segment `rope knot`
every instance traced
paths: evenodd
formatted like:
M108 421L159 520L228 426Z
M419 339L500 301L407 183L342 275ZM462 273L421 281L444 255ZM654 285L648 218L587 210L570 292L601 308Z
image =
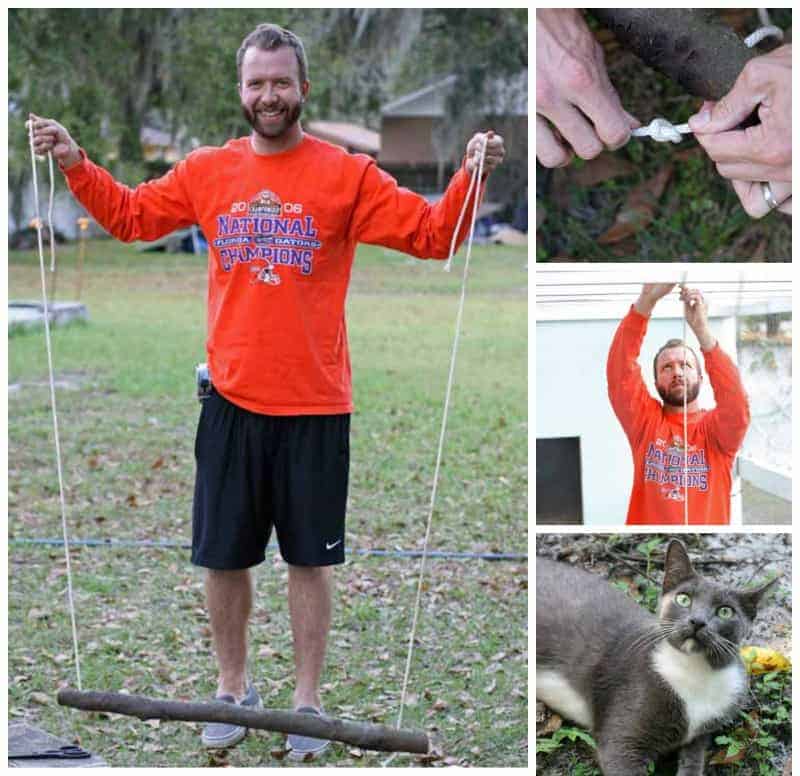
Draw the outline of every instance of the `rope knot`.
M691 132L687 124L674 125L666 119L661 117L657 117L652 120L648 126L632 130L631 135L634 137L649 137L658 142L667 142L680 143L683 135Z

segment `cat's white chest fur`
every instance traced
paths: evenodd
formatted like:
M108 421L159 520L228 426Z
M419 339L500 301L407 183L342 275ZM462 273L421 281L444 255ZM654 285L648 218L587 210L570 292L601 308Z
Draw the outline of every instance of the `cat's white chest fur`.
M591 728L593 724L593 717L591 709L586 700L573 687L566 676L555 670L545 670L536 668L536 698L563 716L587 728Z
M737 661L722 669L713 670L701 654L686 655L663 640L652 653L652 666L683 701L688 721L688 731L685 742L692 740L706 723L724 716L730 711L746 688L746 677L742 665Z

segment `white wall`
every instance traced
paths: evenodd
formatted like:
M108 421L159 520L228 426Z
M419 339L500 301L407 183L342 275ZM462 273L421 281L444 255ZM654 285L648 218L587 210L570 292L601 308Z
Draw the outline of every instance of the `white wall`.
M624 525L632 482L633 466L629 444L610 406L605 373L608 350L619 322L629 307L621 306L615 319L536 320L536 438L580 437L583 490L583 516L585 525ZM659 347L668 339L683 337L683 323L677 304L666 307L667 317L654 317L650 321L639 361L644 366L643 373L652 395L656 396L652 378L652 361ZM736 341L735 318L710 318L711 329L724 350L736 361ZM714 407L713 393L707 381L698 397L702 408ZM699 353L699 345L689 329L686 340ZM736 522L741 507L738 498L733 506L732 522Z

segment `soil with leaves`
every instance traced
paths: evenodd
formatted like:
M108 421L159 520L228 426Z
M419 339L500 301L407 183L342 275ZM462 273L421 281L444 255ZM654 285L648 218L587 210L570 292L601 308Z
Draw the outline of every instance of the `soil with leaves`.
M193 365L203 359L205 261L188 255L143 254L107 241L90 243L83 286L91 322L53 330L59 416L70 536L98 540L102 546L74 546L71 554L83 688L203 701L214 694L216 676L204 603L202 571L190 566L189 557L194 435L197 418ZM474 252L455 389L429 549L522 554L516 562L433 558L428 561L403 726L428 730L437 747L429 757L398 756L392 765L527 765L527 604L526 251L519 248L477 247ZM210 754L200 746L200 725L84 713L56 706L56 690L75 683L63 548L18 541L61 536L61 528L43 334L16 332L9 345L9 714L97 753L113 766L287 766L283 735L254 731L236 749ZM423 541L460 280L458 271L442 273L440 263L415 261L391 251L364 247L357 256L348 304L357 412L353 415L347 544L350 549L420 550ZM420 560L352 554L336 571L334 617L322 692L327 714L356 721L396 724ZM255 574L257 591L250 632L250 672L267 708L290 708L293 685L292 641L286 606L286 567L272 549ZM38 265L31 253L10 254L11 298L37 298ZM388 756L336 744L319 764L378 767ZM76 251L72 246L59 249L58 287L63 298L76 287ZM178 547L151 546L168 540Z
M781 579L762 605L746 644L766 649L762 654L778 661L775 665L753 670L747 702L738 719L715 734L707 762L707 773L714 776L780 776L790 772L791 738L791 666L780 661L780 656L791 656L791 534L683 534L679 537L686 544L693 562L700 573L719 582L743 587L765 581L778 572ZM655 610L663 574L663 554L669 537L658 535L579 535L539 534L536 539L536 554L575 565L606 578L651 611ZM537 703L536 773L542 776L602 776L593 754L595 744L590 734ZM674 776L677 762L672 757L650 765L650 772L656 776Z

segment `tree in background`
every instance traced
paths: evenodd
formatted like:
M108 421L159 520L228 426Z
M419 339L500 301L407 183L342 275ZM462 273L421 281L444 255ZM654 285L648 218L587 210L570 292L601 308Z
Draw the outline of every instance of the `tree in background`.
M24 208L22 198L30 167L24 121L30 111L60 119L90 155L120 179L134 184L152 172L144 163L139 133L145 124L167 130L187 151L192 137L204 144L219 144L248 130L240 114L236 80L235 54L244 36L259 23L268 21L293 29L306 43L312 92L305 116L358 122L379 130L381 104L454 72L460 78L450 100L448 119L438 130L442 153L461 153L467 122L483 109L498 84L527 68L527 9L189 9L40 9L9 9L9 183L12 213L18 224ZM513 175L526 177L527 165Z

